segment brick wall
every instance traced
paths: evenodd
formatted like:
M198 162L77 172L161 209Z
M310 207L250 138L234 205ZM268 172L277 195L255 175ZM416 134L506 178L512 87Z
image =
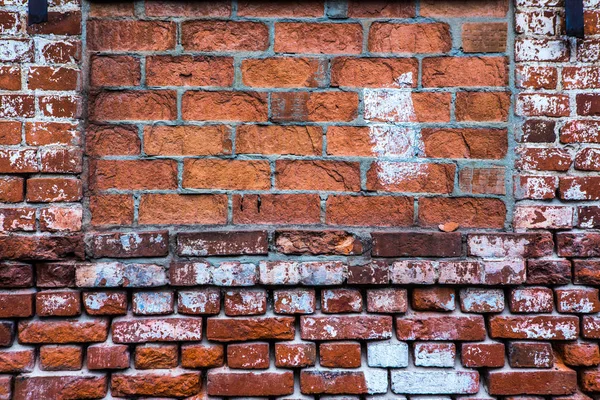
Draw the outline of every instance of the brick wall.
M330 396L382 398L422 395L482 399L521 395L583 400L600 393L600 297L600 175L600 14L598 0L585 0L585 40L565 37L564 9L558 0L500 0L306 1L302 2L222 1L50 2L50 22L27 27L25 0L0 0L0 369L0 399L188 398L269 397L303 398Z

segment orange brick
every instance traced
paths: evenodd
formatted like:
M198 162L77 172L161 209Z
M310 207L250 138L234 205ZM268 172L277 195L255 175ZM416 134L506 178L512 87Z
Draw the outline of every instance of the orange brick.
M428 87L448 87L463 86L467 87L488 86L506 86L508 83L508 70L507 59L503 57L436 57L423 59L423 67L422 78L423 86Z
M202 195L152 194L148 194L141 197L139 209L139 224L200 224L204 225L215 224L225 224L227 221L227 198L223 195Z
M414 208L413 199L409 197L369 196L344 196L330 195L327 200L326 205L326 224L335 225L362 226L409 226L413 225L413 216Z
M276 186L278 189L291 190L315 190L338 191L360 191L360 172L358 163L337 161L320 161L282 160L276 162Z
M216 126L175 126L153 125L144 127L144 152L148 155L212 155L231 154L230 128L224 125Z
M450 27L444 23L428 23L402 24L382 22L374 22L369 31L368 45L369 51L381 53L445 53L451 50L452 42L450 31Z
M362 47L362 43L363 33L361 25L353 23L310 23L288 22L279 22L275 24L275 51L281 53L306 53L339 54L360 54Z
M322 137L323 135L321 127L307 126L242 125L237 128L236 137L236 152L239 154L282 154L305 155L321 155L322 151Z
M237 92L223 91L221 92L189 91L184 94L182 101L182 117L187 120L218 121L266 121L268 117L267 97L265 93L247 92Z
M502 200L498 199L464 198L421 198L419 201L419 225L431 227L450 222L458 223L460 227L489 228L503 228L506 216L506 207Z
M245 190L267 190L271 188L270 173L270 166L268 161L230 160L206 159L197 159L193 160L185 160L184 164L183 179L183 187L188 188L201 188L222 189Z
M314 87L323 86L325 81L326 66L322 60L308 58L274 57L273 58L257 59L246 59L242 61L241 69L242 73L242 81L246 86L259 87Z

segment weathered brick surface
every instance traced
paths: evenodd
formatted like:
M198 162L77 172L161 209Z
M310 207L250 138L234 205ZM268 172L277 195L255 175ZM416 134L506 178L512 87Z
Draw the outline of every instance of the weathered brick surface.
M584 0L585 38L567 38L562 1L502 0L303 1L231 0L49 1L49 22L27 25L27 1L0 2L0 315L0 399L184 398L369 397L378 395L447 397L588 399L600 391L598 367L600 257L599 96L600 26L597 0Z

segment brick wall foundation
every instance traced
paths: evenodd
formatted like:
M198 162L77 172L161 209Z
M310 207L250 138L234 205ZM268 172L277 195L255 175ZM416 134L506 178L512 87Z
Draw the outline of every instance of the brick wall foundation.
M585 39L567 38L563 3L558 0L267 1L183 1L87 2L50 0L49 23L27 26L27 0L0 0L0 399L259 398L431 398L588 400L600 394L600 230L600 2L585 0Z

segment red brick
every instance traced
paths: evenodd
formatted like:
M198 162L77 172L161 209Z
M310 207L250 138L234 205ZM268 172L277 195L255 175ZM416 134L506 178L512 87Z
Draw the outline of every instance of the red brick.
M446 53L452 48L452 42L449 25L442 23L431 23L401 24L380 22L376 22L371 25L369 32L368 45L368 51L382 53L407 53L411 54L418 53Z
M361 254L363 251L363 245L360 239L356 236L350 233L343 231L289 231L275 231L274 246L277 251L284 254L310 254L314 255L327 254L349 255L354 254Z
M448 193L452 192L454 184L455 164L439 163L422 163L400 162L377 161L371 165L367 173L367 189L373 191L386 191L408 193L420 193L424 192L435 193Z
M216 370L208 371L208 376L207 391L210 396L222 396L226 397L233 396L266 397L291 395L294 391L294 376L291 371L281 372L229 372Z
M562 94L541 94L520 94L517 99L516 110L517 115L528 116L540 116L553 117L570 116L569 96Z
M81 35L81 11L69 11L65 12L51 11L48 14L48 21L43 23L28 25L27 30L28 34L43 34L66 35Z
M539 395L563 395L575 392L577 385L577 376L576 372L561 365L557 368L550 370L544 370L504 371L505 370L492 371L488 373L488 392L493 395L518 395L522 394Z
M268 116L267 96L263 93L251 92L244 92L214 91L210 92L202 91L189 91L184 94L182 102L182 113L183 119L190 120L199 120L248 121L266 121Z
M35 356L33 350L20 350L12 351L0 351L0 371L4 373L13 373L32 372L34 365Z
M82 172L83 156L82 150L76 147L60 148L41 148L39 153L40 155L40 167L41 172L50 173L78 173Z
M82 365L82 348L78 346L42 346L40 349L40 369L47 371L73 371L81 369Z
M367 311L371 313L402 313L407 311L407 292L403 289L375 289L367 290Z
M38 53L43 61L49 63L71 63L81 61L81 40L63 40L65 39L55 40L48 39L42 42L38 42Z
M185 50L217 52L256 51L263 51L267 49L269 37L267 25L257 22L235 21L186 21L182 23L181 32L181 44Z
M39 171L38 158L38 153L36 149L26 149L20 148L18 149L14 149L0 150L0 173L20 173L37 172Z
M0 96L0 118L15 118L22 117L29 118L34 117L35 112L34 97L29 95L20 95L4 94Z
M204 368L219 367L223 365L224 361L224 349L222 345L212 345L190 344L182 345L181 350L181 363L183 368Z
M21 68L18 66L2 66L0 69L0 89L5 90L21 90Z
M167 255L168 251L168 231L146 231L144 232L122 232L94 233L90 239L89 252L92 257L98 258L107 257L126 258L149 257L158 257Z
M173 120L177 118L176 101L176 92L168 90L154 91L141 90L143 91L110 91L102 92L92 97L90 104L90 119L95 121L122 120Z
M227 357L228 367L235 369L267 369L269 366L269 343L252 343L250 344L229 344L227 347Z
M140 62L137 58L130 56L99 56L95 55L91 57L90 74L90 84L93 86L135 86L139 85L141 77Z
M6 203L14 203L22 201L24 197L24 179L19 177L7 176L9 177L0 177L0 201Z
M421 198L419 201L419 224L422 226L434 226L451 221L457 223L462 227L497 228L503 228L506 217L506 207L503 201L498 199L451 198Z
M358 0L350 0L348 3L348 17L359 18L410 18L415 16L415 6L413 1L396 1L382 0L366 2Z
M567 284L571 282L571 262L567 260L527 260L527 284L534 284L551 285L556 284ZM575 271L577 271L577 263L576 265Z
M409 318L407 317L396 317L396 334L399 340L441 340L464 341L479 341L485 339L485 324L482 316L441 316L424 314L420 316L417 314Z
M182 16L197 17L201 16L206 17L228 17L231 13L231 3L223 0L217 0L210 2L191 2L183 0L168 1L160 0L147 0L145 3L145 11L147 16Z
M0 208L0 231L6 232L19 231L36 231L36 210L33 208Z
M516 199L533 199L542 200L555 198L556 194L555 194L558 187L558 177L550 176L517 175L515 178L515 184L514 191Z
M92 315L125 315L127 312L127 294L124 292L85 292L83 295L83 303L87 314Z
M507 131L503 129L445 129L431 128L429 129L423 129L422 133L425 153L426 156L436 158L464 158L487 159L502 159L506 154L508 145L507 136Z
M420 15L428 17L458 18L471 17L505 17L508 11L508 2L505 0L488 0L482 2L478 0L468 0L460 3L450 0L425 0L421 6Z
M22 123L15 121L0 121L0 144L5 145L17 145L21 143L21 137Z
M241 190L267 190L271 188L270 174L271 174L269 162L260 160L228 160L206 159L185 160L183 175L183 187L190 188L209 188Z
M361 347L359 343L351 342L338 342L336 343L322 343L319 347L320 365L325 367L336 368L358 368L361 364Z
M160 369L175 368L178 363L178 345L140 345L135 348L134 362L136 369Z
M529 119L524 122L521 129L521 133L517 139L519 142L540 143L548 143L555 142L556 138L555 127L557 122L538 119Z
M556 289L557 307L557 311L560 313L595 313L600 311L600 301L598 297L598 289L588 288L584 288L580 289Z
M233 82L234 71L232 58L224 57L184 56L152 56L147 58L146 63L146 81L148 86L231 86Z
M114 343L122 343L126 344L135 343L158 342L197 341L201 340L202 336L202 319L198 318L188 317L184 318L121 319L112 323L112 337Z
M80 118L82 113L82 98L78 95L51 95L47 96L42 96L38 97L39 108L43 117L70 118Z
M236 224L258 224L262 225L281 224L311 224L320 222L320 198L318 194L263 194L259 195L233 195L233 222Z
M423 59L423 74L422 79L424 87L445 87L466 86L470 87L483 86L506 86L508 82L507 61L504 57L435 57Z
M15 379L14 392L13 394L15 399L40 398L48 397L53 398L86 398L105 398L107 389L107 378L103 376L101 377L84 375L72 376L28 376L24 375Z
M139 396L186 397L198 394L200 391L202 383L200 373L138 373L136 374L113 374L111 378L111 394L116 397Z
M596 10L585 10L584 13L584 33L587 35L596 35L600 34L600 13Z
M178 313L183 314L200 315L205 314L209 315L214 314L219 314L221 306L220 302L221 296L219 289L202 289L204 290L186 291L178 291ZM174 272L179 264L172 264L170 269L171 277L171 285L178 285L182 283L175 280L173 277ZM190 268L184 268L184 271L188 269Z
M109 20L91 20L87 22L87 45L89 50L94 51L161 51L175 48L176 38L176 24L173 22L159 21Z
M597 343L564 343L559 347L565 364L571 366L595 366L600 364L600 351Z
M238 4L238 15L250 17L292 17L296 18L303 17L323 17L324 5L323 1L317 0L310 0L308 1L292 1L284 3L275 3L267 1L245 1Z
M558 81L558 73L556 67L532 66L524 65L526 66L519 66L516 72L517 86L521 88L536 89L555 89Z
M435 287L429 288L414 288L412 294L412 308L416 310L427 311L451 311L455 309L455 291L453 288Z
M371 234L373 241L372 255L376 257L455 257L461 255L461 234L457 232L456 233L420 232L410 232L388 233L375 232Z
M231 150L230 129L225 126L167 126L155 125L144 128L144 150L147 155L211 155L230 154Z
M132 196L126 195L97 195L95 196L90 196L89 208L92 216L91 223L96 226L107 225L128 225L132 224L134 216L134 201Z
M459 187L462 192L470 194L505 194L505 169L500 167L485 168L465 167L459 171Z
M43 291L36 294L36 314L43 317L50 316L60 316L64 317L69 316L76 316L81 314L81 305L80 294L79 292L55 291Z
M289 340L293 339L295 330L294 325L294 318L288 317L251 317L249 318L208 318L207 323L207 338L212 341L224 342L274 339Z
M87 127L86 138L86 151L87 155L92 156L125 155L134 155L139 154L141 145L138 133L137 128L133 126L117 125L92 125Z
M358 107L358 98L357 94L353 92L333 91L326 91L322 92L280 92L271 94L271 119L278 122L283 121L298 121L302 122L307 121L315 122L322 121L352 121L357 117Z
M392 318L389 316L324 316L320 317L302 316L300 320L301 330L301 338L304 340L364 340L387 339L392 337Z
M505 360L505 351L503 343L486 343L468 344L462 344L462 349L461 353L463 366L470 368L489 367L494 368L503 367Z
M458 92L456 100L456 109L455 111L457 120L462 121L507 121L510 102L510 95L506 92Z
M188 195L166 194L149 194L142 196L139 206L139 224L221 224L226 222L226 197L218 195Z
M378 58L372 57L366 58L344 57L338 57L333 60L331 68L331 86L346 87L371 87L375 88L388 87L397 87L401 85L415 86L417 77L418 63L416 59L392 58ZM402 75L402 82L397 82Z
M278 314L310 314L314 312L316 307L315 292L314 290L297 289L295 290L275 290L273 293L273 304L274 312Z
M75 90L78 88L79 72L77 69L62 67L38 66L36 67L30 67L27 79L28 83L28 88L33 90L37 89L44 90Z
M35 235L0 235L0 259L9 260L21 259L28 260L59 260L66 257L79 259L83 259L84 252L83 239L82 235L55 235L51 236Z
M68 145L79 146L81 141L81 133L78 129L77 125L69 123L49 122L34 122L32 123L27 123L25 127L26 142L30 145Z
M514 167L525 170L552 171L567 171L572 163L569 151L558 148L516 148L517 159Z
M338 191L356 191L360 190L360 173L358 163L338 161L320 161L282 160L276 162L276 187L285 190L315 190Z
M298 368L311 366L315 366L316 356L316 347L314 343L291 344L285 343L275 343L275 365L279 368Z
M489 318L490 334L491 338L542 340L547 340L551 339L558 340L571 340L577 338L579 330L578 318L573 316L496 316Z
M319 59L283 57L274 57L263 59L249 59L243 60L241 65L242 77L242 81L246 86L257 87L315 87L324 86L326 66Z
M550 368L553 364L553 353L551 343L510 342L508 351L509 359L509 364L514 368Z
M332 196L328 197L326 204L326 223L333 225L374 226L411 226L413 223L413 199L409 197L368 196Z
M310 371L305 370L301 372L300 379L300 389L303 394L328 394L332 395L339 394L363 394L368 392L367 381L364 371Z
M236 133L236 153L241 154L281 154L304 155L321 155L322 151L322 130L320 127L304 126L282 126L242 125L237 128Z
M134 16L134 5L133 1L128 1L124 2L102 2L90 4L90 17L130 17Z
M277 22L275 25L275 40L274 51L280 53L312 53L335 54L359 54L362 48L363 34L361 25L353 23L310 23L288 22Z
M33 269L31 265L23 263L13 262L2 262L0 265L0 288L9 288L13 289L19 287L29 287L33 286ZM40 275L38 271L37 285L40 286ZM0 323L0 330L2 325Z
M348 265L348 273L347 282L352 285L357 284L365 284L382 285L390 283L390 266L384 261L373 261L364 265Z
M495 23L464 23L462 26L462 48L465 53L502 53L506 51L507 41L507 23L501 22Z
M130 363L130 358L128 348L126 345L105 345L95 345L87 347L87 366L89 370L110 369L125 369L129 367Z
M336 314L340 313L361 312L363 307L363 303L362 296L359 290L355 289L330 289L321 291L321 309L323 313L331 313Z
M117 189L131 190L140 189L175 189L177 186L177 165L175 161L171 160L99 160L93 164L91 174L93 182L91 182L92 187L98 190Z
M106 341L108 334L108 321L100 319L90 319L92 320L82 321L71 320L65 321L55 320L35 321L20 321L18 327L18 334L19 342L24 343L38 344L47 343L53 343L57 344L68 343L102 342Z
M253 315L260 315L266 313L267 305L267 293L263 290L239 290L235 291L226 291L224 301L225 315L230 316Z

